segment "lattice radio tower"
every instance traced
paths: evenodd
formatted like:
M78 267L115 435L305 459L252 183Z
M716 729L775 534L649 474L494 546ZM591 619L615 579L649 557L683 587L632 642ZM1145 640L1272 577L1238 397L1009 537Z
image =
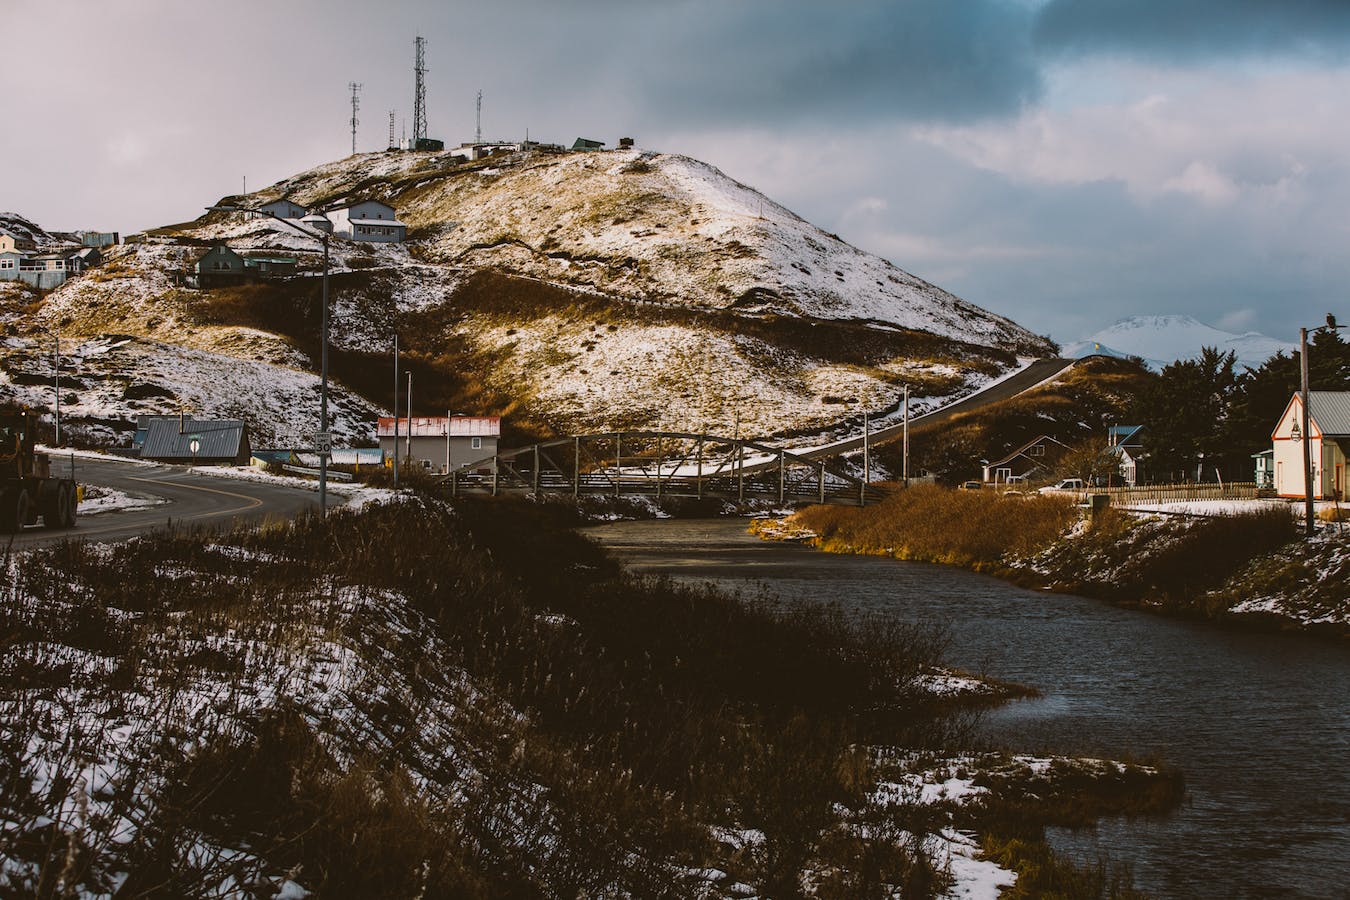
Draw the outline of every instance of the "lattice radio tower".
M477 90L476 105L476 122L475 143L482 144L481 114L482 110L482 90Z
M362 85L355 82L349 82L348 86L351 91L351 117L350 121L351 133L351 152L354 156L358 150L356 148L359 104L359 95Z
M392 149L396 148L395 137L395 110L389 110L389 117L388 141L387 148Z
M413 147L416 148L417 142L427 137L426 105L425 92L425 39L419 35L415 40L415 98L414 102Z

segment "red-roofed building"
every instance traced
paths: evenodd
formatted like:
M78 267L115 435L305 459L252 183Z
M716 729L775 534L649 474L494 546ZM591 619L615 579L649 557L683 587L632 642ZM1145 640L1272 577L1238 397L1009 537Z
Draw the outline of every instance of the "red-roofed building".
M444 474L484 460L490 461L473 469L491 469L491 458L496 455L501 428L501 417L486 416L414 417L410 420L406 417L397 418L398 455L401 462L407 458L429 470ZM380 446L388 459L394 456L396 418L380 417L377 423L377 434Z

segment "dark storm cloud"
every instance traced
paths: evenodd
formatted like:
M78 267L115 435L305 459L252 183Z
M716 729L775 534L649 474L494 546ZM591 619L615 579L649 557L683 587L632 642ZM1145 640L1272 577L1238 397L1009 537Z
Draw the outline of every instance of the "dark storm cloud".
M991 115L1013 114L1042 91L1041 74L1030 52L1030 16L1023 8L996 0L919 0L884 4L753 1L737 3L691 2L676 5L680 23L657 34L633 34L627 51L634 79L641 80L665 110L683 117L765 123L811 119L828 122L883 117L956 121Z
M1321 59L1344 59L1350 56L1350 3L1345 0L1051 0L1039 11L1034 33L1037 46L1046 50L1089 54L1104 51L1183 60L1194 58L1227 57L1237 54L1312 56Z

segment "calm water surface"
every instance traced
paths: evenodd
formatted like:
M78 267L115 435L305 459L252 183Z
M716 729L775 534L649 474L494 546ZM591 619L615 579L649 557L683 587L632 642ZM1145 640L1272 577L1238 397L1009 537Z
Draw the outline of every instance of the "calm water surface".
M875 558L825 554L800 546L762 542L746 534L744 520L696 520L616 523L589 530L636 570L752 591L766 589L787 601L835 601L850 609L945 625L953 637L947 663L1034 686L1044 692L1044 698L1013 703L990 714L984 727L990 737L1018 751L1160 756L1185 770L1188 794L1184 808L1161 820L1104 820L1093 832L1053 831L1056 846L1092 861L1103 855L1132 864L1136 886L1160 897L1253 898L1259 897L1350 898L1350 648L1294 635L1247 634L1125 609L1088 599L1029 591L959 569Z

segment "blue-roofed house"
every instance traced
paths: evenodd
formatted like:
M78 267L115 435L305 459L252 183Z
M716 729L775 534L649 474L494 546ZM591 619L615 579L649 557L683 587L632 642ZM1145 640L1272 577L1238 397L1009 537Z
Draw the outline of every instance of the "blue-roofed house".
M1141 463L1143 455L1143 439L1144 425L1112 425L1108 430L1108 454L1116 458L1118 469L1122 478L1128 486L1134 487L1143 475Z

